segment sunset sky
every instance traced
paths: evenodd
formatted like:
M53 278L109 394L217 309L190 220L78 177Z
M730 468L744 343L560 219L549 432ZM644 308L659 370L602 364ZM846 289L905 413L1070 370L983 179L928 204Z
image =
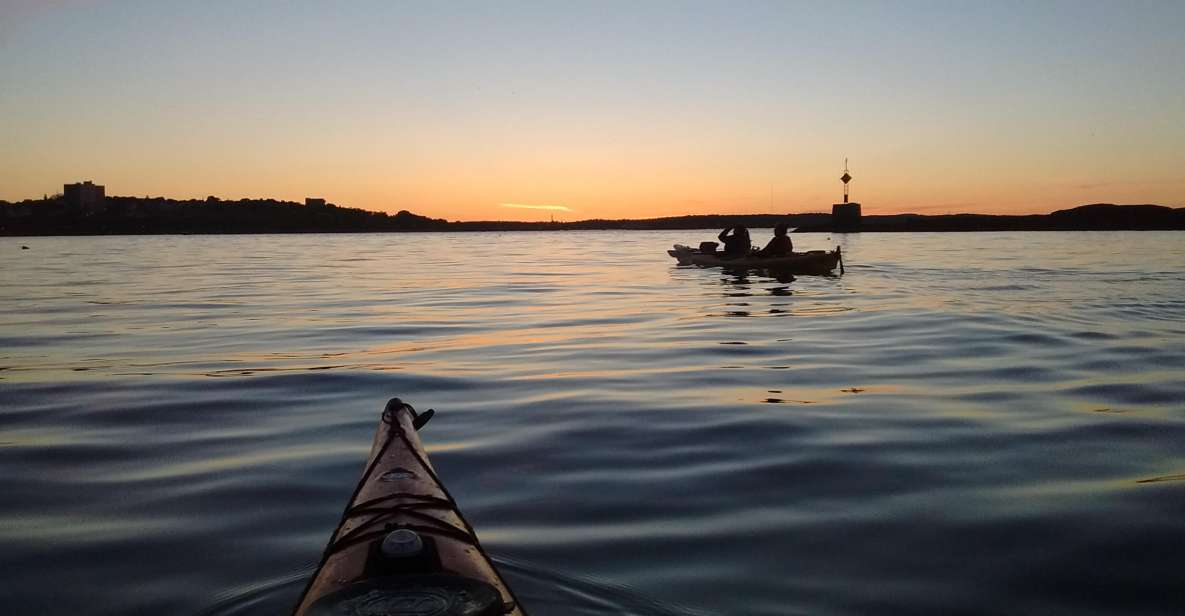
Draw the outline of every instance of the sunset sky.
M667 2L56 2L0 0L0 199L17 200L60 191L63 182L93 179L115 195L294 199L318 195L340 205L390 211L403 209L449 220L631 218L687 214L825 211L840 198L843 157L850 157L853 199L864 203L866 213L1041 213L1091 202L1185 204L1185 2L929 2L925 3Z

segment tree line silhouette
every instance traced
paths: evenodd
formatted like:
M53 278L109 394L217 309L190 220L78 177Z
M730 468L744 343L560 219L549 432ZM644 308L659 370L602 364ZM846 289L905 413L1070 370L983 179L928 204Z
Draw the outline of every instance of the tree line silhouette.
M830 213L726 215L696 215L643 219L596 219L568 222L476 221L454 222L417 215L404 210L391 214L329 204L306 205L298 202L269 199L224 200L217 198L179 200L156 197L109 196L98 206L85 208L72 206L61 195L12 203L0 200L0 235L145 234L180 233L258 233L573 230L717 229L742 225L752 228L766 228L784 222L802 232L832 232ZM994 215L972 214L932 215L864 215L860 231L1042 231L1071 230L1185 230L1185 209L1153 205L1092 204L1044 215Z

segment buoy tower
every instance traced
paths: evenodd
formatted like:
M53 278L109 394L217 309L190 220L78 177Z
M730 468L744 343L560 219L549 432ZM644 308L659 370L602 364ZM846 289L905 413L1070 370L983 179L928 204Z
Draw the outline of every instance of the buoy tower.
M832 205L832 231L854 231L859 229L861 220L861 203L849 202L849 182L853 179L849 172L847 158L845 158L843 175L839 178L843 184L843 202Z

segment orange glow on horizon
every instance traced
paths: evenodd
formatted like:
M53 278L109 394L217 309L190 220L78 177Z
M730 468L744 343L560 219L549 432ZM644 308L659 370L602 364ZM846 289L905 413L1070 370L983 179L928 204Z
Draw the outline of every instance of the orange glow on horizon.
M548 175L538 182L520 181L519 177L532 177L529 169L514 175L473 175L450 182L436 172L397 181L354 174L266 173L250 182L246 177L225 177L204 187L198 178L168 177L153 170L115 169L81 172L54 180L39 178L39 189L18 194L8 191L0 197L12 201L60 192L62 183L91 179L106 186L109 196L158 196L177 199L202 199L211 194L223 199L272 198L301 202L308 196L322 196L339 206L394 213L404 209L419 215L456 221L495 220L518 221L574 221L592 219L635 219L708 214L768 214L829 212L831 204L842 200L842 186L834 169L821 167L811 175L780 176L775 183L751 174L678 174L671 170L650 175ZM1111 181L1075 177L1046 182L1016 174L1011 181L952 177L945 181L918 183L914 174L891 166L888 171L854 166L850 200L862 203L865 215L913 213L932 215L965 213L988 214L1041 214L1091 203L1151 203L1180 208L1185 202L1185 181Z
M385 146L366 143L361 135L343 136L329 149L301 147L295 142L229 152L217 137L191 137L185 150L168 145L128 150L122 142L85 142L53 159L52 165L37 157L19 157L0 167L0 199L16 200L60 192L63 183L91 179L106 186L108 195L190 198L272 198L302 202L307 196L320 196L340 206L395 213L401 210L453 221L496 220L528 221L645 218L705 214L764 214L829 212L831 204L842 201L842 152L836 149L824 156L811 152L782 153L762 142L716 138L717 145L671 144L659 136L633 135L624 151L592 137L563 144L522 134L515 145L443 142L411 158L391 153ZM1185 205L1185 179L1174 176L1172 151L1147 166L1141 158L1123 163L1090 160L1073 143L1012 153L1002 146L981 151L973 162L948 161L944 152L921 147L901 151L869 145L870 153L851 152L851 200L862 203L866 214L1041 214L1091 203ZM1052 152L1067 154L1056 167L1044 164Z

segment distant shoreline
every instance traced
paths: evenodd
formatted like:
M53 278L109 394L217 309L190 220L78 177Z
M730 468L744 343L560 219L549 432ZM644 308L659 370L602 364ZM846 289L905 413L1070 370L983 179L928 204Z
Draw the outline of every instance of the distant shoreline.
M176 234L366 233L624 230L699 230L732 227L770 228L783 222L801 232L960 232L1053 231L1185 230L1185 208L1145 205L1092 204L1042 215L995 215L973 214L933 215L908 214L864 216L858 229L834 229L830 213L722 215L694 215L647 219L589 220L570 222L538 222L492 221L452 222L401 211L394 215L326 204L314 206L268 199L225 201L214 199L181 201L158 198L111 197L96 206L74 208L60 197L12 204L0 201L0 236L164 235Z

